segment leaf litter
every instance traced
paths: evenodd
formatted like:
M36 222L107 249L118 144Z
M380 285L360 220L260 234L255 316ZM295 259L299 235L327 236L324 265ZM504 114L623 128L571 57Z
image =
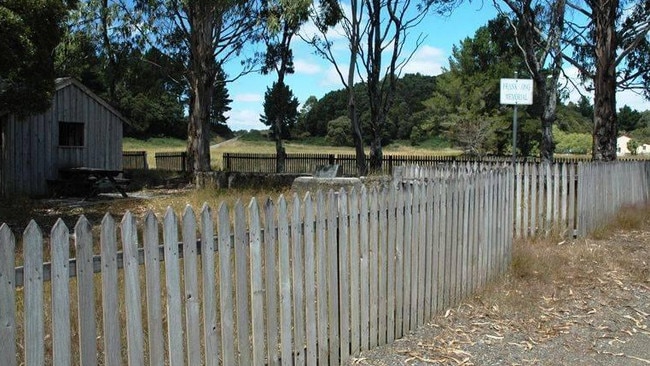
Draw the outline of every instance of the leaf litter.
M648 267L650 260L650 214L646 213L642 228L638 230L614 229L608 238L566 240L554 243L546 241L518 242L513 256L513 266L507 274L492 283L485 289L454 308L443 311L424 326L392 344L365 351L352 364L367 365L650 365L650 271ZM518 268L518 262L525 263L527 268ZM532 261L517 256L533 256Z

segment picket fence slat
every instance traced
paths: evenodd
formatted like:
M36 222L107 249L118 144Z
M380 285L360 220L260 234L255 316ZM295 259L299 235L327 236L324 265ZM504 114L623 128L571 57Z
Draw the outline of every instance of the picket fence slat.
M290 256L289 233L288 215L287 204L284 196L281 196L278 203L278 231L279 253L279 271L280 311L280 327L281 357L282 365L289 365L293 364L292 345L292 317L291 294L291 277Z
M304 277L304 270L303 265L304 259L303 252L302 231L301 202L295 191L292 197L291 228L291 251L292 293L293 299L292 306L294 323L293 327L294 335L294 363L300 365L305 364L305 354L303 350L305 343L305 334L306 328L304 314L304 289L303 285Z
M307 192L303 200L304 206L304 246L305 268L304 284L305 286L305 312L306 334L306 365L311 366L316 366L318 362L317 353L317 327L316 304L316 269L314 231L314 211L311 193Z
M182 217L183 263L184 303L185 313L186 344L187 354L187 365L199 365L201 362L201 326L199 295L199 289L197 268L198 260L197 247L195 244L197 240L197 235L196 226L197 222L195 213L191 206L186 205Z
M222 348L222 363L225 365L235 365L235 328L234 321L233 288L231 280L232 273L231 256L231 232L228 206L222 202L218 209L218 220L219 230L218 234L219 264L219 288L221 332Z
M178 233L177 216L169 206L164 217L163 233L165 268L165 279L167 298L167 326L169 362L171 366L177 366L184 365L185 359L184 344L183 346L184 332L182 318L180 271L178 240Z
M355 355L359 353L361 349L360 314L360 237L359 198L357 190L353 187L350 192L349 201L349 241L350 287L350 344L351 354Z
M249 263L249 258L248 240L246 226L247 226L243 204L239 199L234 205L234 230L235 270L235 297L236 305L237 339L240 365L248 365L252 364L252 346L250 338L250 314Z
M329 364L328 320L327 305L328 298L327 293L327 273L326 218L326 211L325 198L323 192L319 190L316 196L316 212L320 213L317 217L315 223L317 257L316 262L317 311L318 355L319 363Z
M338 278L340 322L339 336L340 342L340 362L343 364L347 363L350 355L350 294L349 281L350 277L349 258L349 233L348 198L347 193L343 187L338 193L338 217L339 221L338 230L339 235L338 246Z
M52 275L51 279L52 315L52 336L53 340L52 351L53 357L52 359L53 365L70 365L72 362L70 320L70 298L68 268L70 248L70 241L69 230L62 219L58 219L51 231L51 258L52 264L51 269ZM117 270L115 270L113 278L111 271L106 271L104 277L106 282L112 285L110 288L103 288L101 293L116 293L117 287ZM110 329L104 333L110 335ZM112 319L117 324L117 318ZM114 306L118 305L114 299ZM112 290L116 292L105 292Z
M201 225L201 281L203 309L203 341L205 349L205 354L204 361L205 365L218 365L220 356L219 348L220 346L220 334L218 330L218 319L216 302L216 286L215 251L214 228L212 212L207 203L204 203L200 213Z
M378 303L380 302L379 293L378 273L379 269L378 255L379 243L379 218L378 193L376 187L373 187L370 192L369 238L369 251L368 255L369 265L369 326L369 334L370 338L369 343L370 348L374 348L378 345L379 325L379 307Z
M43 240L41 230L33 219L31 220L25 230L23 236L24 264L24 272L25 280L23 289L25 313L29 315L24 319L25 327L25 345L24 352L26 366L40 366L44 364L45 360L44 329L43 290L42 274L43 252Z
M138 255L138 246L136 220L131 212L127 212L122 221L121 225L124 260L125 296L127 347L128 361L130 365L144 365L144 355L140 287ZM87 229L90 230L89 224Z
M394 189L386 189L384 192L388 198L387 219L387 232L386 255L387 265L386 269L387 293L387 330L387 334L386 343L391 344L395 339L395 304L396 294L395 273L396 259L395 255L396 243L396 198ZM353 355L355 353L353 348Z
M74 228L75 234L75 244L77 260L77 282L78 316L80 344L79 351L80 361L82 365L96 365L96 336L95 313L94 288L94 276L92 268L92 245L91 226L87 219L82 215ZM141 335L135 334L129 334L133 337L133 342L137 342L141 339ZM127 332L129 323L127 318Z
M14 281L15 253L15 237L9 226L3 223L0 227L0 308L5 311L0 311L0 345L0 364L10 366L17 366L16 351L16 293Z
M118 297L114 295L119 292L118 281L117 251L116 228L115 221L110 214L106 214L102 220L101 237L100 242L101 250L102 272L102 294L104 345L104 356L105 364L110 366L121 365L121 342L120 329ZM53 235L53 240L69 242L69 238L61 233L62 237L58 238ZM69 314L65 317L69 320ZM57 277L53 273L53 278ZM157 299L160 294L156 294ZM155 244L157 247L157 240Z
M263 273L262 260L263 256L262 251L262 238L259 211L257 201L254 197L248 206L248 210L250 234L250 257L251 307L253 360L253 365L262 365L265 361L264 307L264 296Z
M278 317L277 292L278 285L277 270L277 227L275 217L275 205L269 197L264 204L265 225L264 236L264 255L265 277L265 297L267 313L266 322L267 352L267 360L269 365L275 366L279 365L278 342Z
M146 299L149 359L150 366L164 364L164 343L163 322L161 294L161 279L160 272L161 254L159 248L159 227L157 218L153 212L149 211L145 216L144 221L144 231L143 236L145 271L146 276L145 291Z
M410 296L409 308L410 324L409 329L413 330L417 327L418 321L417 305L418 297L418 277L419 239L420 228L419 196L419 181L411 185L411 212L410 251L410 262L409 266L410 270L410 288L407 288L408 296Z
M377 190L380 199L378 199L378 214L379 212L378 223L379 227L378 234L378 245L377 252L378 274L377 278L378 284L378 345L384 345L387 341L387 286L387 263L389 259L387 255L387 237L388 233L387 200L382 198L388 197L383 186Z
M401 292L403 289L403 284L404 248L404 220L397 220L396 230L395 251L395 287L396 296L395 305L395 337L400 339L403 335L403 295ZM403 217L405 212L404 193L404 189L399 189L396 193L396 211L397 217Z
M360 269L360 331L361 341L360 346L362 351L370 349L370 297L369 293L370 289L369 242L369 217L368 192L366 186L361 187L360 204L360 211L359 215L360 219L359 225L360 237L360 261L359 265Z
M328 335L329 343L329 365L339 365L340 349L339 315L338 286L338 254L337 241L338 219L337 217L338 201L334 191L330 189L327 195L327 259L328 277L327 281L328 293L328 319L329 331Z
M411 283L412 255L412 204L413 200L412 191L412 186L408 183L404 185L405 205L404 232L403 249L404 253L403 278L403 285L400 291L402 292L401 296L403 296L403 321L402 334L406 334L410 332L411 328L411 293L410 295Z

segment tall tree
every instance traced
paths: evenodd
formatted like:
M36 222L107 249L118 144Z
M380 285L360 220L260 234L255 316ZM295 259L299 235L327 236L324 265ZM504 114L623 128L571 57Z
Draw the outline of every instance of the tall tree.
M511 25L515 33L518 48L521 50L526 67L533 80L538 100L535 104L540 105L541 136L540 147L540 155L542 162L553 162L554 145L552 129L553 124L557 118L558 84L562 69L562 51L563 47L561 40L564 33L565 0L559 0L550 3L544 0L504 0L504 2L512 12L513 16ZM499 2L494 3L499 9Z
M367 167L360 119L354 87L357 67L357 62L360 51L359 47L361 40L362 1L356 0L349 0L350 12L346 17L339 3L335 0L320 1L320 6L317 11L312 12L312 19L317 26L319 33L302 39L312 45L317 53L333 65L347 93L347 107L355 150L357 175L367 175ZM341 25L348 43L348 66L347 71L343 71L343 66L336 56L332 48L333 42L329 40L328 32L337 25Z
M267 89L264 100L264 115L261 116L260 121L270 127L271 133L276 142L283 139L287 139L291 137L291 132L298 118L298 100L287 85L279 82L274 82L271 88ZM277 172L283 172L284 166L276 166ZM281 153L284 154L284 148Z
M183 62L189 98L188 150L188 165L193 173L210 171L210 124L214 92L218 71L226 63L240 56L243 46L253 39L253 35L258 31L258 2L242 0L135 0L133 9L129 11L132 26L138 30L137 38L151 47L157 48L169 57ZM250 67L245 67L242 72L250 72Z
M359 174L364 174L366 170L359 119L356 110L353 89L356 72L365 84L369 102L370 152L370 171L376 171L381 169L383 155L382 144L382 137L386 124L387 116L394 100L397 79L408 62L424 40L423 34L417 35L414 41L409 44L409 36L415 27L421 23L435 4L439 11L450 9L457 2L452 0L430 1L366 0L357 1L353 0L349 2L350 12L344 15L342 23L346 39L349 45L350 55L347 73L345 77L332 50L332 44L324 33L311 39L310 43L316 47L317 51L333 64L349 94L349 116L351 120L357 158L357 166Z
M567 1L567 6L573 9L580 15L588 20L587 25L566 21L569 32L565 41L575 49L574 55L565 55L565 59L575 66L594 93L594 145L592 154L593 160L608 161L616 159L618 126L616 112L616 89L640 89L650 99L650 65L648 32L650 31L650 0L632 1L606 0Z
M618 112L617 118L620 128L620 130L629 133L640 127L640 122L642 114L638 111L633 109L626 105L618 109L620 110Z
M266 46L265 61L261 71L264 75L274 71L277 76L277 80L265 95L265 115L262 119L264 123L271 124L276 147L276 172L284 172L286 153L282 142L287 123L295 124L298 104L290 89L285 83L285 76L294 72L293 57L291 43L300 28L309 18L309 10L312 0L264 0L262 4L261 16L266 22L266 30L263 34Z
M5 0L0 3L0 60L0 116L9 113L25 115L41 112L49 108L54 90L54 51L63 33L63 25L69 8L75 6L75 0Z
M499 90L499 79L505 75L512 75L514 71L524 63L523 56L516 46L514 30L505 16L499 16L477 30L472 38L466 38L452 48L452 55L449 59L449 70L437 78L437 86L430 102L432 120L429 125L440 126L432 129L447 130L447 134L456 143L466 147L467 138L457 138L465 135L464 129L471 123L477 124L471 129L482 139L473 139L473 144L479 147L466 149L469 152L480 153L490 150L498 154L503 154L509 146L512 116L510 110L500 105ZM533 146L531 140L538 139L539 127L531 128L528 113L521 113L519 117L520 128L518 142L518 147L522 155L528 155Z

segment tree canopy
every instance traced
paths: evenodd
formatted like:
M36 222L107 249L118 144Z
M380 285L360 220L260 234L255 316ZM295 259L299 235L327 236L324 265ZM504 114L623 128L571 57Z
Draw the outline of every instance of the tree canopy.
M54 49L58 44L63 32L63 25L69 10L74 5L74 1L56 0L5 0L0 3L0 70L0 115L7 113L15 113L19 115L41 112L49 108L54 88Z

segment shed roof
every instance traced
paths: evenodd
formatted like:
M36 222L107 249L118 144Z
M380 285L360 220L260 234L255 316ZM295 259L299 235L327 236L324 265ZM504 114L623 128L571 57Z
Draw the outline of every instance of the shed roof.
M55 91L58 91L72 85L80 89L91 98L100 104L125 123L130 124L130 121L126 118L116 109L103 99L97 95L75 78L69 77L64 77L55 79Z

